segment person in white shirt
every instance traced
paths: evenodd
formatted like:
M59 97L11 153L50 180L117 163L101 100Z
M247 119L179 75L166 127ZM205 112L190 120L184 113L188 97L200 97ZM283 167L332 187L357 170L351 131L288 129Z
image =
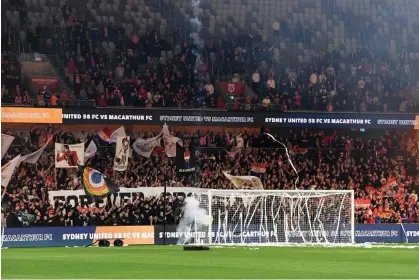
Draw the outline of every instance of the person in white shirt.
M205 85L205 90L209 95L213 95L214 93L214 86L210 83L209 83Z
M313 72L310 76L310 82L312 85L316 85L318 81L318 77L316 72Z
M260 75L258 71L257 70L253 73L252 78L252 90L257 94L259 92L260 80Z
M280 23L278 19L277 19L273 22L272 27L274 36L279 36L280 34Z
M267 83L268 89L270 93L275 91L276 85L274 77L271 75L268 80Z

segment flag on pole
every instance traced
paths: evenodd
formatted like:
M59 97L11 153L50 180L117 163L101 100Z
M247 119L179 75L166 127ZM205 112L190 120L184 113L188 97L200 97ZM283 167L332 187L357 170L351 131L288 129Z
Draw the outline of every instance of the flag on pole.
M104 128L104 129L100 131L97 135L102 141L109 143L111 138L112 133L108 128Z
M226 172L223 171L223 173L232 184L238 189L264 189L261 181L260 178L253 176L235 176L231 175Z
M103 198L110 194L119 192L119 188L114 182L108 181L104 175L98 171L92 168L88 167L84 167L80 166L79 170L81 174L81 182L85 190L85 193L91 196L99 198Z
M252 175L259 176L266 173L267 163L252 163L251 165L251 169L250 174Z
M165 123L163 126L162 132L164 141L164 145L165 151L168 157L175 157L176 155L176 143L181 142L179 143L182 147L183 145L182 140L179 138L174 136L170 133L168 125Z
M19 164L20 162L20 155L18 155L10 161L1 167L1 186L6 187L7 187L15 169Z
M84 163L86 163L88 159L92 157L96 154L97 150L97 146L94 141L95 140L91 140L88 146L85 151L84 155L85 161L84 159Z
M112 133L110 137L110 141L108 142L112 143L116 143L117 142L117 138L120 137L126 137L126 133L124 128L122 125L121 127L114 131Z
M54 136L51 136L42 147L38 150L34 152L24 156L20 157L20 162L25 162L34 164L37 162L44 151L49 144L53 137Z
M306 148L301 148L297 146L292 146L288 147L290 155L294 156L299 155L306 155L304 154L308 153L308 149Z
M159 145L162 133L158 134L160 135L151 138L145 139L139 138L134 142L133 147L136 153L144 157L149 158L151 155L155 147Z
M1 158L3 158L9 148L15 137L5 134L1 134Z
M175 161L176 165L176 170L177 176L187 176L193 174L196 170L196 159L195 148L193 144L193 142L189 142L189 143L185 141L181 146L179 142L176 145L176 157Z

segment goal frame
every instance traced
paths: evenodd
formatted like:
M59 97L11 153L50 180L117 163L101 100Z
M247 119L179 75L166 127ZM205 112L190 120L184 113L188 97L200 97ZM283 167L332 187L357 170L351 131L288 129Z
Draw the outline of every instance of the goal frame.
M226 190L222 189L218 190L209 189L207 193L208 197L208 212L210 216L212 212L212 202L213 194L226 194L224 195L240 194L242 195L248 193L252 193L252 194L260 192L261 194L266 193L274 193L280 195L280 194L295 193L295 194L302 193L306 194L307 193L320 194L324 193L325 194L350 194L351 202L351 234L352 244L356 243L355 242L355 195L354 190ZM213 245L211 236L212 232L212 223L210 223L208 227L208 245ZM278 244L279 246L282 244Z

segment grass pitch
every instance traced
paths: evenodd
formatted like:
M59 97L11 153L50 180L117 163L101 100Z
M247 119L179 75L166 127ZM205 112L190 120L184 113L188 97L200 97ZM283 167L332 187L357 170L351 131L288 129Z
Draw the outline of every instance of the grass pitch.
M123 279L146 278L283 278L419 278L419 249L397 248L342 248L300 247L296 248L286 247L261 247L257 248L241 247L213 248L209 251L183 251L183 246L134 246L136 247L102 248L93 247L85 248L48 248L10 249L2 250L2 264L1 277L26 279L35 278L41 279L114 278Z

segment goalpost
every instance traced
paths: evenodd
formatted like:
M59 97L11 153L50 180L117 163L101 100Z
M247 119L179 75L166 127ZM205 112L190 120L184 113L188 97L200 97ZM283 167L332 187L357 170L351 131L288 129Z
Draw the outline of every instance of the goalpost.
M200 238L193 238L188 242L192 244L225 245L273 245L300 244L328 245L333 244L339 245L354 243L354 192L350 190L223 190L209 190L206 192L197 194L200 203L200 207L206 210L207 214L211 216L211 223L197 226L196 222L190 227L191 235L199 234Z

